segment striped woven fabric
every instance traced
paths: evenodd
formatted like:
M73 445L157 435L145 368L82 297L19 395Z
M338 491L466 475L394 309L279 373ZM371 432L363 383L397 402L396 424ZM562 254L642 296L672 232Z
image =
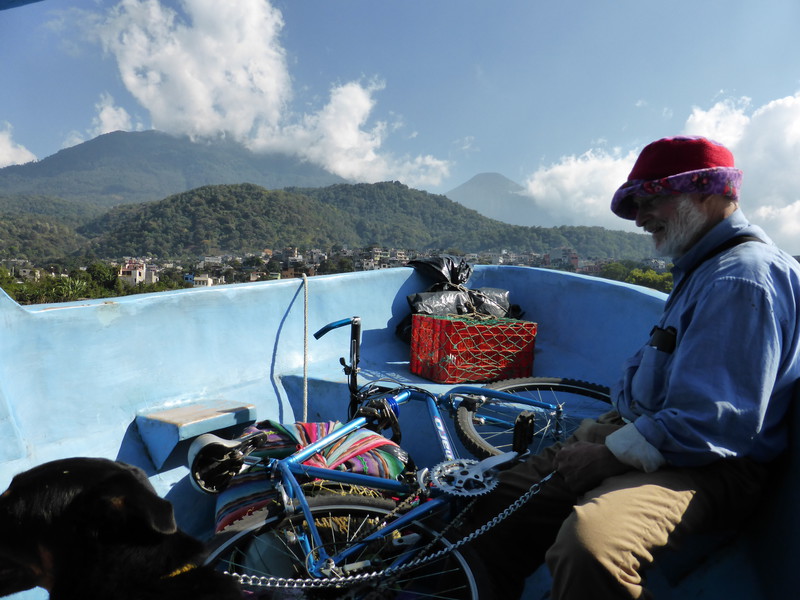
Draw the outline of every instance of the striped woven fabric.
M309 459L304 464L387 478L395 478L403 472L409 462L409 456L398 445L379 434L366 429L358 429ZM234 477L228 487L217 496L216 511L216 532L221 531L236 521L275 502L278 495L260 467L253 467ZM245 429L243 436L260 430L268 435L269 444L252 454L263 458L283 458L327 435L342 426L341 422L279 424L272 421L263 421Z

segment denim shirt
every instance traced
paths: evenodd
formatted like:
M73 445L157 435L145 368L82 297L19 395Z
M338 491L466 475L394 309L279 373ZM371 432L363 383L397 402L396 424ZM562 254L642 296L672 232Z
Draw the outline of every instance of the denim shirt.
M785 417L800 370L800 263L776 247L761 229L749 223L739 209L704 236L692 249L674 263L673 273L677 295L669 298L658 327L675 329L675 345L671 353L646 344L625 364L622 378L611 392L617 411L674 466L703 465L722 457L750 457L761 462L772 460L786 448L787 440ZM755 235L767 243L751 242L740 244L701 263L710 251L735 235ZM684 284L677 288L685 273L696 266Z

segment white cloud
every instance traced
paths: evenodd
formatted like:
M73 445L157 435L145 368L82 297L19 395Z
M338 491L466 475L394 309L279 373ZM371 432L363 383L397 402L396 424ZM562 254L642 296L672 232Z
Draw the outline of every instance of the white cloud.
M297 154L345 178L364 181L378 181L387 177L400 180L411 185L437 185L450 169L447 163L431 156L406 157L398 159L380 151L388 128L386 122L378 122L366 130L368 118L375 104L374 94L385 86L382 82L374 81L366 85L352 82L334 87L331 91L329 103L317 112L305 116L299 124L287 126L278 131L267 132L259 131L250 144L256 149Z
M12 136L13 129L9 123L4 122L0 124L0 168L7 166L25 163L36 160L36 156L24 147L13 141Z
M617 148L610 151L599 149L590 150L579 156L574 155L562 157L558 163L545 167L541 167L526 180L525 187L538 206L547 211L558 224L571 225L596 225L612 229L636 229L627 222L614 215L609 208L612 195L619 185L626 180L636 156L634 150L626 153Z
M793 254L800 255L800 192L796 180L796 173L800 172L800 93L773 101L754 109L749 98L732 98L720 100L707 109L693 107L681 134L702 135L723 143L734 152L737 166L744 171L741 205L747 216L766 231L778 245ZM609 210L610 200L618 186L625 181L641 148L637 147L626 152L619 150L592 149L582 154L563 157L556 163L539 169L527 179L526 188L540 206L545 207L563 224L593 224L615 229L635 230L635 226L614 216Z
M800 172L800 92L794 95L778 99L751 110L751 101L747 98L719 101L707 111L695 109L687 123L687 131L711 137L727 145L734 153L737 165L744 173L741 200L742 208L751 220L764 228L777 244L793 254L800 254L800 190L797 185L796 173Z
M266 0L239 0L230 3L217 0L182 0L184 16L154 0L122 0L97 27L104 49L116 58L122 80L130 93L149 111L154 129L196 137L230 136L257 150L281 150L317 163L343 177L360 181L400 179L412 185L437 185L448 172L448 163L430 156L394 157L381 149L387 134L395 125L369 121L382 85L375 82L350 82L333 86L328 103L314 113L294 114L291 108L293 92L286 54L279 37L284 24L282 14Z
M475 144L476 140L474 136L469 135L462 138L455 140L453 144L456 148L458 150L465 153L470 153L477 152L481 149L478 149Z
M780 207L769 205L760 206L750 211L753 220L763 227L778 245L794 255L800 255L800 246L797 241L800 237L800 199L791 204Z
M92 137L115 131L124 130L129 130L133 128L131 117L125 109L121 107L115 106L113 97L107 93L102 94L99 102L94 105L97 113L92 122L93 127L90 133Z
M194 136L207 136L228 133L244 139L258 126L276 127L291 96L290 80L283 50L277 37L283 25L281 13L262 0L238 0L234 2L219 2L215 0L186 0L182 5L186 13L186 22L178 13L155 0L122 0L110 13L98 32L104 48L116 58L122 79L128 90L149 112L155 129Z
M708 110L704 110L698 107L694 107L685 124L683 134L688 135L702 135L725 145L730 148L734 148L739 142L747 129L750 118L745 114L751 102L749 98L744 97L737 100L731 99L726 99L716 103Z
M67 135L62 145L62 149L71 147L86 141L86 137L82 132L75 130L71 130Z
M299 124L287 126L279 131L258 131L253 141L255 148L293 153L301 151L307 158L347 178L357 179L357 174L382 169L382 160L377 153L385 136L386 124L378 121L370 130L363 129L375 104L373 94L384 87L382 83L374 82L365 86L359 83L352 82L334 87L331 91L330 100L320 111L305 116Z
M92 127L84 133L73 129L67 136L62 147L67 148L103 134L115 131L142 130L142 123L133 124L131 117L125 109L115 105L113 96L104 92L95 106L96 114L92 121Z

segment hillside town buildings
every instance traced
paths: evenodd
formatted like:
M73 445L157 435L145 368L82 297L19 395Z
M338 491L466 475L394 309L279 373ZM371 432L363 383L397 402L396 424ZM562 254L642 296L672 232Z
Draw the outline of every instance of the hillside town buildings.
M226 278L223 272L231 270L231 265L254 264L253 258L259 259L264 264L260 267L241 267L247 274L246 281L254 281L297 277L305 274L310 276L339 271L338 267L346 265L353 271L365 271L406 266L411 260L438 256L446 253L442 251L419 251L380 247L330 250L312 249L304 252L296 247L280 250L266 249L259 254L207 256L198 261L193 268L184 274L184 280L197 288L230 283L231 277ZM540 267L564 270L587 274L598 274L603 265L613 261L609 259L588 259L580 257L573 248L558 248L548 253L517 253L509 251L465 254L463 259L472 264L499 264ZM666 260L654 260L648 262L648 266L659 272L667 270ZM153 263L148 268L158 269L157 263Z
M265 249L256 254L203 256L195 262L179 266L174 263L150 258L128 257L113 265L117 270L117 276L124 284L134 287L158 282L160 273L166 269L179 270L187 287L206 287L228 283L298 277L304 274L309 276L344 271L365 271L406 266L411 260L439 256L448 253L442 250L422 251L374 246L367 248L308 249L304 251L296 247L280 249ZM603 265L614 261L610 259L594 259L581 257L573 248L563 247L544 253L503 251L465 254L462 258L471 264L497 264L542 267L595 275L599 273ZM22 261L14 261L13 273L19 280L32 280L48 275L62 275L29 265ZM652 259L646 262L646 266L662 273L668 266L665 260Z
M148 266L145 261L132 261L123 263L119 268L118 278L128 285L135 286L141 284L153 284L158 282L157 267L152 264Z

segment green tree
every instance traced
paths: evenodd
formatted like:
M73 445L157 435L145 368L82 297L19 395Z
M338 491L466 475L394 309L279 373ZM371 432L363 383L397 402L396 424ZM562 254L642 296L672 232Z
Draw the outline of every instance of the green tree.
M97 260L87 267L86 272L94 283L100 287L107 290L114 290L118 279L118 272L116 268L109 264Z
M354 272L356 268L352 259L348 257L340 257L337 262L338 264L337 268L339 273Z
M629 261L622 261L609 263L603 266L600 271L600 277L613 280L639 285L667 293L671 291L673 283L671 272L658 273L652 269L646 268L642 265Z
M327 260L322 261L317 269L317 273L321 275L328 274L338 273L338 266L336 262L330 259L325 259Z
M667 292L671 291L672 287L672 273L658 273L651 269L644 270L639 267L630 271L625 281L634 284L639 285L660 291Z
M64 302L77 300L85 297L89 290L89 284L85 279L70 278L63 278L56 282L52 289L52 301L59 302Z
M599 275L603 278L619 281L625 281L625 279L631 271L622 264L618 262L611 262L613 263L608 263L602 266Z
M242 262L242 265L245 267L259 270L263 268L265 264L262 258L254 255L246 257Z
M16 280L6 268L0 266L0 287L4 287L9 286L14 285Z

